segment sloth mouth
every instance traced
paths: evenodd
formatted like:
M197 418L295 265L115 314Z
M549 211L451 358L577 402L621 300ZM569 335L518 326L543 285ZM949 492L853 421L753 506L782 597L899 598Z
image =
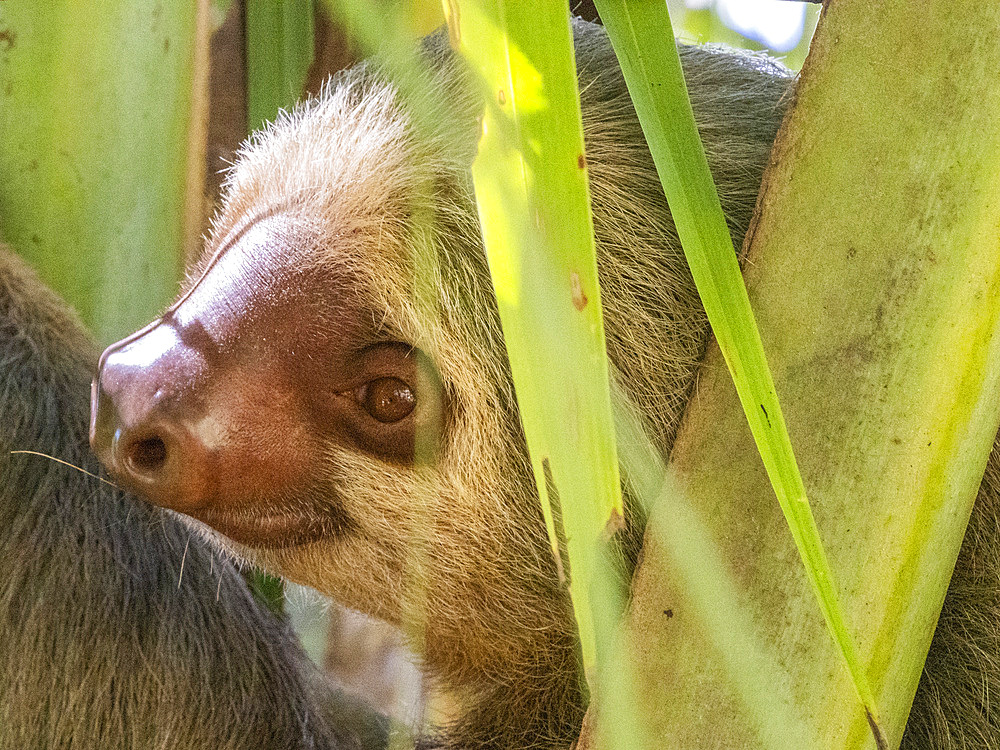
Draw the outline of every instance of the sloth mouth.
M189 513L191 517L210 527L217 532L237 543L251 548L278 549L302 545L344 533L348 524L339 514L332 514L328 517L310 514L306 515L290 512L260 514L249 511L228 511L215 508L207 508Z

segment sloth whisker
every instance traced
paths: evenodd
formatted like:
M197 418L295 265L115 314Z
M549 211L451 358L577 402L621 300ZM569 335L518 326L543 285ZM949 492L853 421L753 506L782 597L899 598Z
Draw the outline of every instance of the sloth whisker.
M32 455L42 457L71 468L108 485L116 489L121 489L118 485L83 468L51 455L41 452L29 450L13 450L8 453L13 456L17 454Z

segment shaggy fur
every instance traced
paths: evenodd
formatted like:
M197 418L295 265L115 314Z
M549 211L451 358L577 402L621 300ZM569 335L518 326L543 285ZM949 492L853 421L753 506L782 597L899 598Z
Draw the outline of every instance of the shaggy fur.
M442 382L447 416L434 459L406 468L333 443L327 446L324 474L316 484L330 493L301 512L317 514L334 507L351 521L350 530L318 541L274 550L231 548L366 612L409 627L430 675L455 694L462 710L439 742L446 748L567 748L577 735L584 709L569 598L557 577L533 487L474 203L469 167L475 151L480 106L459 66L439 36L427 44L426 100L405 105L372 67L359 66L335 79L325 92L253 139L233 171L208 255L240 226L263 215L280 214L311 237L294 261L352 275L380 340L407 342L428 356ZM603 29L580 23L574 26L609 357L664 455L668 453L709 332L625 86ZM988 693L996 688L997 558L992 505L981 501L931 656L906 748L994 747L999 739L988 710ZM692 102L736 246L741 243L790 88L788 72L761 57L686 46L681 52ZM634 559L644 520L631 513L624 544ZM429 110L436 115L418 127L407 113Z
M255 602L232 564L220 558L174 518L69 468L36 456L8 454L12 450L42 451L95 473L99 469L87 446L88 384L97 359L93 344L63 304L21 262L0 245L0 561L0 750L120 750L331 749L373 750L386 744L386 727L358 703L329 689L309 666L288 628Z

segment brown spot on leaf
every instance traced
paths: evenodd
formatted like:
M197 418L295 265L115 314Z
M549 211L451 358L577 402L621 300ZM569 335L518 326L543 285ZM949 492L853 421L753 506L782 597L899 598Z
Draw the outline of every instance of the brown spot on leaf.
M557 575L559 583L569 588L571 575L566 544L566 536L562 521L561 498L551 470L551 465L548 457L543 457L542 462L542 468L545 481L545 487L552 514L556 535L556 542L553 552L557 570Z
M577 158L577 164L579 169L586 169L586 159L585 155L581 153Z
M571 284L572 298L574 306L578 311L582 311L587 305L589 300L583 289L580 277L577 272L571 272Z
M606 542L610 540L617 532L625 528L625 521L620 511L616 508L612 508L611 513L602 532L602 539Z
M498 92L498 96L497 98L500 105L503 106L506 104L506 98L505 91L501 88Z
M4 51L8 51L15 47L17 35L12 29L4 29L0 31L0 48Z
M662 611L664 615L667 619L671 619L673 617L674 613L672 609L669 608Z
M878 750L888 750L888 744L881 730L869 708L866 705L865 710L866 717L873 735Z

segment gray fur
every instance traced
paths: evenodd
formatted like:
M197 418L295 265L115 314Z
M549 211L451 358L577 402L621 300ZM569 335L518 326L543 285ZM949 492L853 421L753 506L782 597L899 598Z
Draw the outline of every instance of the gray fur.
M329 688L307 662L288 627L256 604L237 571L171 516L69 468L36 456L8 454L12 450L39 450L96 473L100 467L87 446L88 392L97 353L88 337L60 300L40 283L22 262L0 245L0 561L0 750L214 750L257 749L370 750L386 746L386 726L356 701Z

